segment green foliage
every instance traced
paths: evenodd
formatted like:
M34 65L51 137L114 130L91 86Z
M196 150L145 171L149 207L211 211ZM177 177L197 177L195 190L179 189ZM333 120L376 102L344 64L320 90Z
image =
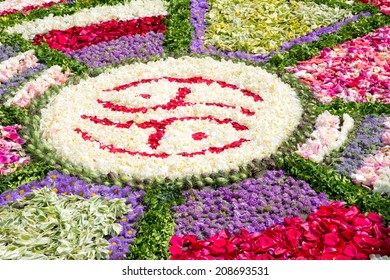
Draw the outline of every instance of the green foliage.
M321 104L320 106L327 109L332 113L336 112L341 113L346 113L352 116L357 115L374 115L378 116L383 114L390 115L390 107L388 104L378 103L371 102L363 103L352 102L344 103L342 99L337 99L331 103L327 105Z
M87 71L88 68L83 64L75 60L69 58L61 52L57 50L49 48L45 42L39 46L37 46L26 40L19 34L11 34L4 32L0 32L0 42L3 44L12 46L13 45L18 45L23 53L24 52L32 49L35 50L35 54L38 58L40 63L43 63L50 67L50 66L59 65L64 69L69 68L73 74L81 74Z
M368 5L363 3L358 0L356 0L351 4L347 3L347 1L343 0L301 0L299 1L308 2L314 2L318 4L324 4L331 7L336 7L344 9L349 9L353 11L356 14L360 12L370 12L374 14L379 12L378 8L371 5Z
M166 53L171 54L176 54L190 51L189 50L191 39L191 32L193 32L193 28L190 22L190 0L170 0L169 3L168 10L169 16L165 23L168 30L164 34L164 44Z
M170 255L169 251L168 251L170 238L173 236L174 232L175 223L172 217L172 211L170 207L183 203L183 198L179 189L175 184L171 183L160 185L155 185L154 187L147 190L143 200L148 210L140 219L136 225L137 233L137 237L130 246L130 253L127 257L127 259L147 260L162 260L169 259Z
M7 175L0 175L0 193L10 189L14 189L18 188L21 184L26 184L32 181L36 181L40 180L46 176L49 171L54 169L54 167L50 165L46 164L46 162L40 160L36 160L29 163L18 169L14 172Z
M207 28L204 35L205 45L210 45L226 51L241 51L256 54L266 54L273 50L276 50L283 42L292 40L305 35L319 27L332 25L353 15L349 9L342 9L323 5L319 5L310 1L306 2L293 0L289 1L281 0L270 0L266 1L260 0L238 0L234 1L228 0L218 0L216 1L209 1L210 7L206 16Z
M130 246L130 253L127 259L140 260L164 260L169 259L170 255L168 250L169 246L169 241L174 232L174 228L175 224L170 212L169 211L164 213L156 210L149 210L142 218L142 222L137 233L137 237Z
M363 213L370 212L375 212L383 216L383 217L388 225L390 222L390 199L384 197L377 193L372 192L361 187L352 184L350 179L335 171L334 170L316 163L303 159L297 155L293 154L285 157L283 160L277 160L277 167L286 171L288 175L308 182L313 189L318 192L323 192L332 200L345 201L349 206L356 205Z
M105 200L98 196L88 199L77 196L59 196L47 187L34 192L27 200L20 200L0 208L0 259L7 259L109 259L108 249L109 243L104 237L108 235L118 235L122 229L122 225L115 223L117 219L130 211L130 207L125 203L125 199Z
M81 74L87 71L87 67L79 61L71 59L61 52L50 48L45 42L38 47L36 46L32 47L37 51L35 53L41 62L49 66L59 65L63 67L63 69L69 68L73 74Z
M287 52L279 53L275 55L266 62L266 65L270 65L282 70L286 67L296 65L298 61L305 61L319 54L324 48L329 47L331 48L346 41L363 36L373 31L378 28L390 25L390 17L382 14L376 14L369 17L363 17L356 22L351 22L340 28L339 32L323 35L322 35L318 41L301 45L295 45Z
M27 116L27 111L18 107L10 106L5 106L0 104L0 125L4 126L8 126L22 123L23 121Z
M7 125L24 122L28 129L24 135L29 144L29 151L40 158L6 176L0 176L0 192L10 189L15 189L22 184L41 179L51 170L61 165L61 172L78 176L86 180L110 184L115 181L122 185L127 183L146 190L144 201L147 210L136 224L137 237L131 245L127 259L153 260L169 259L170 255L168 251L169 241L174 232L175 222L172 216L171 206L182 204L183 200L181 190L185 188L201 188L208 186L215 188L235 182L239 182L248 177L261 176L263 170L267 168L284 169L290 176L307 181L316 192L324 192L332 200L346 201L350 205L355 205L363 212L373 211L380 214L385 218L386 224L390 224L390 200L351 183L350 179L325 166L301 158L293 153L297 143L302 143L313 130L316 117L326 110L341 116L345 112L358 121L365 114L379 115L384 114L390 115L390 106L376 103L345 103L341 100L336 100L329 104L321 104L314 99L310 88L299 81L293 75L285 73L284 67L296 65L298 61L305 61L318 54L326 47L333 47L344 42L367 34L380 27L390 25L390 17L378 13L378 8L357 2L351 5L342 0L309 0L321 4L350 9L356 14L363 11L370 11L374 16L366 17L342 27L337 33L324 35L318 41L293 47L287 52L277 54L261 67L277 75L285 82L291 85L300 97L304 113L302 120L297 129L272 157L263 161L254 161L229 172L219 172L215 174L205 174L174 180L167 178L142 181L136 178L131 179L124 176L94 174L56 158L54 153L42 145L38 130L40 109L58 92L58 88L47 91L44 95L33 101L29 111L14 107L0 106L0 124ZM179 56L188 54L193 30L190 21L190 0L169 0L168 5L169 15L165 22L168 29L165 34L164 46L167 55ZM74 74L96 76L108 69L122 64L91 70L79 62L70 59L60 52L49 48L45 43L37 47L19 35L0 32L0 43L11 45L19 44L23 52L33 48L41 61L49 66L60 65L64 68L69 68ZM44 17L50 14L57 15L72 14L80 9L105 4L115 4L129 1L111 0L96 0L84 1L78 0L76 5L64 4L41 10L33 11L25 17L20 13L9 16L0 22L0 29L16 24L24 20L32 20ZM235 58L231 60L258 66L258 64ZM80 81L80 77L74 77L68 82L76 84ZM142 61L135 59L125 62L128 64ZM197 57L202 55L191 55ZM161 58L150 58L156 60Z

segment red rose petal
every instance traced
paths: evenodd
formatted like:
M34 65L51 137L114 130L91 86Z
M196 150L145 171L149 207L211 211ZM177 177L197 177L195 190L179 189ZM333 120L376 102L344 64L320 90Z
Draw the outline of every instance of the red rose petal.
M255 259L258 260L274 260L275 258L270 255L266 254L259 254L261 255L256 255Z
M204 248L203 244L200 242L193 242L195 243L191 243L190 247L191 249L200 250Z
M174 255L176 254L179 255L182 253L181 247L179 247L175 245L170 247L169 248L169 252Z
M338 251L335 247L326 247L323 249L323 253L325 254L334 253Z
M65 45L68 41L66 37L65 36L61 36L61 34L58 38L58 42L62 45Z
M339 255L337 256L336 256L332 259L337 260L350 260L353 258L342 255Z
M356 257L356 256L358 252L357 248L351 243L349 243L349 244L345 246L343 253L347 256L352 257Z
M196 236L192 235L187 235L182 238L183 240L183 244L187 244L196 242Z
M180 237L176 236L172 236L170 241L170 245L171 244L175 246L182 247L183 245L183 239Z
M196 132L198 133L193 133L192 136L193 139L197 141L200 141L209 137L208 136L206 133L202 132Z
M230 238L231 235L229 231L225 230L220 231L218 234L215 235L216 238L221 239L226 239Z
M371 229L371 231L373 235L373 237L377 238L378 239L382 239L380 238L384 237L380 226L377 225L379 224L374 224Z
M346 212L344 216L348 221L352 219L357 215L360 213L360 212L357 207L353 206L352 207L351 206L347 212Z
M204 256L210 255L210 250L206 249L207 248L203 248L200 250L200 254Z
M334 208L341 208L343 207L348 203L344 202L334 201L334 203L333 201L329 207Z
M213 244L217 247L224 247L226 245L227 241L228 240L218 239L216 240L215 240Z
M357 217L353 219L352 222L353 225L361 228L364 227L371 227L372 224L370 220L365 218L363 218Z
M225 253L225 249L223 247L219 247L212 245L214 246L211 246L210 250L211 254L215 255L219 255Z
M363 248L364 246L363 240L361 236L354 236L353 239L354 242L359 248Z
M164 24L163 25L164 16L154 16L152 17L146 17L123 21L112 20L82 27L80 26L75 26L66 30L53 30L43 35L39 34L34 37L33 42L34 44L38 45L45 41L49 46L51 48L66 52L77 50L82 48L100 43L118 39L123 36L131 37L137 34L142 36L149 32L163 33L167 30ZM152 21L154 24L147 24L148 21Z
M319 250L317 248L313 248L309 250L309 254L315 259L318 259L320 255L321 255Z
M251 250L252 246L248 243L243 243L239 245L239 247L241 250L245 250L246 251Z
M384 220L383 219L380 215L376 213L371 212L367 214L367 218L376 223L380 223Z
M301 232L295 229L291 229L286 232L286 236L288 240L288 242L291 246L291 247L295 248L299 246L299 238L302 234Z
M353 237L356 233L354 231L348 230L344 230L340 232L340 236L346 240L352 240Z
M368 255L366 255L362 253L358 253L355 258L355 260L367 260L368 259Z
M322 207L318 207L320 208L316 211L316 216L321 217L327 217L331 215L331 212L329 208Z
M276 257L277 256L284 255L287 251L288 253L288 249L287 248L279 247L280 246L276 247L273 253Z
M306 242L304 241L301 246L302 246L302 250L308 251L308 250L317 246L317 244L315 243Z
M309 241L314 241L320 238L321 235L319 233L315 231L316 230L312 228L307 232L302 235Z
M192 241L184 252L172 245L169 251L176 253L170 259L225 259L229 260L238 259L248 260L255 259L308 259L327 260L368 259L369 254L377 254L386 255L390 254L390 229L376 223L354 209L349 209L340 204L323 207L321 211L333 213L327 217L318 217L315 212L309 215L305 223L297 219L286 219L286 223L266 230L261 233L249 234L246 230L230 238L229 231L222 231L210 238L200 242L193 236L182 239ZM347 227L345 215L347 215L354 226ZM319 234L319 230L325 232L323 235ZM311 242L307 237L315 239Z
M235 250L235 246L232 244L230 244L226 246L226 249L228 253L233 253Z
M259 239L259 244L261 249L266 249L272 247L274 244L275 246L275 241L271 238L265 235L266 236L261 236Z
M375 238L365 237L363 237L362 240L364 245L367 246L373 247L375 248L379 248L383 245L383 241L381 241Z

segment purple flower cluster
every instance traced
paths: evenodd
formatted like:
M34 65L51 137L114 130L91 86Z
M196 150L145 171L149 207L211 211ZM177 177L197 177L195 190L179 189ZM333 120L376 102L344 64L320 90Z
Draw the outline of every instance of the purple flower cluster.
M110 64L119 63L132 58L138 58L145 59L151 56L161 56L164 52L163 45L164 37L162 33L149 32L145 36L137 35L130 37L123 36L118 39L107 42L102 42L98 44L86 47L82 49L67 53L66 55L79 61L91 68L101 67Z
M353 141L343 152L340 157L337 161L336 167L340 173L345 175L350 176L352 172L363 166L364 160L367 156L371 154L375 151L380 149L383 145L381 138L384 131L385 130L384 123L386 117L366 116L363 121L362 125L358 129L356 137Z
M143 215L144 207L140 204L145 191L132 191L130 187L122 188L118 186L109 187L102 185L91 184L77 178L62 174L56 171L51 171L46 178L38 182L34 181L26 185L21 186L15 190L8 190L0 195L0 207L17 200L18 199L23 199L31 194L34 190L46 187L51 189L59 195L76 195L81 196L87 199L97 195L109 200L123 198L125 198L127 203L131 205L131 209L127 216L122 217L118 222L122 225L123 229L117 237L112 237L107 241L111 244L108 248L110 256L110 259L123 259L125 254L128 253L129 245L133 240L136 234L136 230L133 228L138 218Z
M38 74L43 70L47 68L47 66L43 64L39 64L35 67L26 69L25 71L21 73L16 75L9 80L0 85L0 97L4 95L5 94L10 93L21 86L22 85L28 82L29 78L30 78L37 75Z
M4 45L0 45L0 62L4 61L12 57L17 55L18 52L20 52L20 48L17 46L12 46L14 47Z
M240 229L245 229L251 233L256 232L261 232L268 228L278 224L282 224L286 217L304 216L313 212L320 206L329 204L329 201L324 193L317 194L306 182L285 176L285 172L281 170L279 171L267 171L263 178L257 179L248 179L239 184L234 184L229 187L223 187L216 190L193 190L183 193L188 200L185 204L173 207L174 212L173 216L176 222L175 235L181 236L186 235L194 235L201 239L209 238L222 229L226 229L236 234L240 233Z
M209 5L206 0L190 0L190 7L191 15L190 22L194 28L194 32L192 34L192 40L190 50L193 53L215 53L215 48L211 48L206 51L203 38L206 30L205 18Z
M259 63L265 62L278 52L284 52L289 50L293 46L313 42L319 39L321 35L323 35L337 32L341 27L348 24L348 23L357 21L360 17L367 16L371 16L371 13L367 12L363 12L329 27L323 27L311 32L304 36L290 41L282 43L281 47L277 51L273 50L267 54L261 55L252 54L241 51L228 51L218 50L213 46L205 46L204 37L205 31L207 27L205 21L206 13L209 7L207 0L191 0L191 18L190 20L195 31L192 35L192 40L190 50L193 53L216 54L230 58L237 58L250 60Z

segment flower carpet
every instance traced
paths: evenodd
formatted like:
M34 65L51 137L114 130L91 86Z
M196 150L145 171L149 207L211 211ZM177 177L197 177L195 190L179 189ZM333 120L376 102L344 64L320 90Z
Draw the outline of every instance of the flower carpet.
M389 259L390 254L390 14L388 1L314 0L108 0L51 0L29 1L1 0L0 8L0 259L191 260L349 260Z

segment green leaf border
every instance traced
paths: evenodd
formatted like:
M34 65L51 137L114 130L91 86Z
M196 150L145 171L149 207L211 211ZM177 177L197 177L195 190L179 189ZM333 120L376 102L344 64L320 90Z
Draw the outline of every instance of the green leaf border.
M326 109L333 114L341 115L347 113L354 117L357 125L364 115L390 115L390 106L378 103L344 103L339 99L327 105L318 103L312 96L311 90L300 82L293 76L284 71L285 67L296 65L298 61L305 61L316 55L326 47L333 47L346 41L366 35L378 28L390 25L390 17L380 13L377 7L361 3L353 3L352 8L353 12L370 11L373 15L344 26L336 33L321 36L320 40L307 44L294 46L288 51L274 56L261 67L279 76L297 90L304 105L310 106L311 110L305 114L305 119L300 126L302 130L294 133L291 138L282 145L277 153L266 160L253 162L241 170L238 181L250 176L261 176L262 171L269 168L284 169L287 174L306 181L318 192L325 192L330 199L344 201L350 206L355 205L363 212L373 211L382 215L387 226L390 222L390 199L352 184L350 179L336 172L324 163L319 164L303 159L292 152L298 142L303 142L312 131L315 118ZM218 187L217 183L226 184L226 177L220 176L230 174L219 174L215 177L191 178L175 181L169 179L149 181L141 181L134 178L133 182L141 188L149 186L146 190L145 201L148 210L137 224L139 233L131 248L128 259L167 259L170 255L167 249L175 225L171 215L171 207L182 202L181 190L191 187L202 187L204 181L214 187ZM169 0L170 17L165 21L169 29L165 37L166 56L177 56L188 55L192 29L190 22L189 0ZM38 59L49 66L60 65L83 77L99 75L108 67L90 70L84 65L68 58L60 52L50 49L47 45L35 46L18 35L0 32L0 42L9 45L17 44L25 51L35 48ZM48 171L59 167L35 158L33 162L7 176L0 176L0 191L17 188L20 184L43 178ZM71 7L67 4L32 12L26 17L18 13L0 21L0 30L25 20L32 20L43 17L51 13L56 15L73 13L79 9L108 3L101 0L92 0L87 3L80 1ZM28 111L13 107L0 106L1 123L8 125L19 123L33 125L39 122L38 108L44 104L47 97L40 97ZM341 0L310 0L317 3L343 7L347 4ZM26 128L26 137L30 144L38 144L39 137ZM47 92L44 96L57 93L61 87L55 87ZM45 147L40 147L44 150L35 150L34 154L45 155ZM68 83L79 83L79 77L73 77ZM108 2L113 4L127 2L113 0ZM109 185L118 179L114 177L108 180ZM138 62L140 60L130 60L121 64ZM353 139L354 132L352 132L347 142ZM244 61L250 65L259 65ZM288 154L281 158L280 154ZM162 58L151 58L155 60Z

